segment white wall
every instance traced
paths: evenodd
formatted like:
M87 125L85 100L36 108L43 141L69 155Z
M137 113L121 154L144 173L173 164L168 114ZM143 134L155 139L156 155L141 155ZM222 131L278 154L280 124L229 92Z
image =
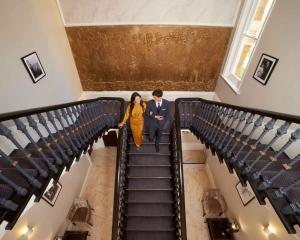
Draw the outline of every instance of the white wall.
M0 14L0 76L0 113L56 104L77 100L80 96L82 90L79 78L72 54L57 4L54 0L11 0L9 1L1 1ZM34 51L37 52L46 74L46 76L37 83L33 83L20 58Z
M83 186L84 181L88 171L90 163L87 157L83 156L79 162L75 162L69 172L67 172L60 178L59 183L61 183L62 187L61 191L53 208L52 206L51 206L42 199L41 199L39 203L33 203L32 207L26 211L24 215L20 217L12 231L6 231L5 235L0 240L13 240L11 239L19 240L26 239L21 234L23 228L29 225L34 227L34 231L30 240L53 240L56 234L63 235L67 214L73 202L74 198L78 197Z
M239 181L237 176L234 174L230 174L225 163L220 165L218 158L212 155L208 149L207 154L207 164L213 179L214 184L220 189L225 199L228 206L228 216L236 218L241 226L241 230L235 234L235 239L240 240L286 240L299 239L300 237L299 228L297 227L298 235L288 234L273 208L269 202L265 205L260 205L256 199L252 200L248 205L244 206L243 205L235 187ZM274 230L275 235L268 238L262 230L264 225L269 224Z
M263 32L260 40L255 50L248 68L245 73L245 79L240 90L240 95L235 94L226 82L220 77L217 84L216 93L221 101L244 106L266 109L291 114L300 115L300 82L299 78L300 54L300 0L290 0L286 1L280 0L276 0L273 10ZM261 84L252 77L262 53L268 54L278 58L280 58L266 86Z
M163 97L168 100L170 101L174 101L178 98L191 98L196 97L203 98L208 100L212 100L216 97L214 92L203 92L197 91L199 92L191 91L193 92L185 91L164 91L163 93ZM132 95L133 91L84 91L81 97L81 99L91 99L101 97L120 97L125 99L125 101L130 101L131 93ZM138 91L138 93L142 96L143 100L147 101L151 99L152 99L152 91Z
M235 16L240 0L161 0L103 0L56 0L60 2L66 25L109 25L132 24L186 24L209 25L223 25L230 26L234 25Z

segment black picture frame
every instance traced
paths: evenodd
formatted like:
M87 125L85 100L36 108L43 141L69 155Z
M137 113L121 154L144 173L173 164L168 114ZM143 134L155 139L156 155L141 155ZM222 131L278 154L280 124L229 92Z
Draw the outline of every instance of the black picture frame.
M24 65L34 84L41 80L42 78L46 76L46 74L41 63L39 58L36 52L32 52L27 55L21 58L22 61Z
M62 188L62 185L58 182L55 184L54 182L52 185L47 191L45 191L42 197L43 201L44 200L53 207L55 204L60 192Z
M252 190L250 186L248 185L244 187L245 186L242 186L241 182L239 182L236 184L236 188L239 196L244 206L245 206L251 202L255 197L255 195Z
M259 61L253 76L254 80L255 79L259 82L264 85L266 85L279 59L264 53L263 53Z

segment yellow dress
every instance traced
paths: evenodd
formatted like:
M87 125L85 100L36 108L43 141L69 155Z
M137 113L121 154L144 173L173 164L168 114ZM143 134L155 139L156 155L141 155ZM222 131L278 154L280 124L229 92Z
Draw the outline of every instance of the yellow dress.
M134 142L137 147L140 147L142 143L143 139L144 122L144 118L143 113L145 112L146 108L146 103L143 103L144 108L139 104L137 104L135 103L131 116L130 115L129 110L130 112L130 105L127 107L125 115L122 122L121 123L122 125L126 123L129 118L130 118L130 126L133 136Z

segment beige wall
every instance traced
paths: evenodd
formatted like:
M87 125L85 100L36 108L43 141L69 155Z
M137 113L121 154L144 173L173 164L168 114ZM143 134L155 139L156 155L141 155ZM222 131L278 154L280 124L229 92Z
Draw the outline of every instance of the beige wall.
M249 204L244 207L235 187L239 181L237 175L229 173L225 163L221 164L216 156L212 156L211 152L208 149L207 154L207 164L209 169L216 187L220 189L225 199L228 206L228 216L236 218L241 226L241 230L235 234L236 240L285 240L300 239L292 234L288 234L273 208L269 202L265 205L260 205L256 199L252 200ZM263 225L270 224L273 229L274 229L275 235L268 238L262 230ZM296 235L300 238L300 232Z
M62 227L65 226L66 217L74 199L79 196L81 190L90 165L88 158L84 155L79 161L74 164L69 172L67 172L60 178L59 183L61 183L62 187L61 191L53 208L41 198L40 203L33 203L33 206L21 217L19 219L12 231L6 231L5 235L0 240L11 240L13 239L18 240L27 239L20 235L22 230L25 226L29 225L34 227L34 231L30 240L53 240L57 233L62 234L64 230Z
M82 90L78 75L69 44L56 2L53 0L12 0L8 1L1 1L0 14L0 75L0 113L12 111L56 104L77 100L80 96ZM46 74L46 76L37 83L33 84L20 58L34 51L37 52Z
M300 54L300 0L276 0L272 13L266 25L259 42L256 48L249 66L245 74L245 79L240 90L240 95L235 94L226 82L220 77L217 84L216 93L221 101L244 106L253 107L293 114L300 115L300 82L299 78ZM280 59L266 86L261 84L252 77L258 62L262 53L268 54Z

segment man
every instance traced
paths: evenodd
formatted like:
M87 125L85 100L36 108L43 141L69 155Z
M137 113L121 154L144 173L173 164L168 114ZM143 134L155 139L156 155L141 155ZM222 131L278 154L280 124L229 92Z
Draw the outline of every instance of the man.
M152 92L153 99L149 101L147 105L146 114L149 118L149 142L153 142L155 137L156 137L155 142L155 146L156 152L159 152L159 144L161 140L162 133L164 126L169 119L170 115L169 106L169 101L166 100L162 98L163 94L163 90L157 89Z

